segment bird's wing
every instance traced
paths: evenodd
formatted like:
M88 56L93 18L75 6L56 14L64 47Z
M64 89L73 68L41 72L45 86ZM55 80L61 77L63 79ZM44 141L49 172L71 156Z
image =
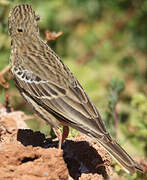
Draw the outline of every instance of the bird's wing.
M34 74L27 70L22 70L21 66L17 68L15 66L15 76L16 84L20 90L21 91L27 96L29 97L35 102L42 107L47 111L59 119L59 120L64 122L82 131L83 129L94 134L99 134L100 138L104 135L108 133L102 120L96 108L90 101L87 95L77 80L67 88L64 88L54 82L46 80L40 79L40 77Z
M24 97L35 109L37 111L47 120L50 114L61 122L61 124L67 123L69 125L92 137L95 137L98 142L122 165L128 172L135 173L136 169L142 172L143 171L139 164L134 161L126 152L120 145L113 141L109 134L106 130L105 126L96 108L90 101L88 97L78 82L79 81L75 81L74 84L65 89L62 87L51 81L42 80L38 76L33 74L28 70L23 71L15 68L15 75L14 77L17 85L21 93ZM57 122L54 121L53 125Z

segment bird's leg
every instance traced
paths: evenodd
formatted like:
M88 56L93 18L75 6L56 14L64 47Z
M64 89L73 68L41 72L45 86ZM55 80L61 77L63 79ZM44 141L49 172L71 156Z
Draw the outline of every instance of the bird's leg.
M66 139L69 133L69 127L67 126L63 126L62 141L62 143L63 143L65 139Z
M62 141L62 134L59 128L57 126L56 128L54 127L53 129L59 141L58 145L58 149L61 149Z
M63 126L63 132L62 134L59 128L53 128L54 131L59 141L58 148L59 149L61 149L62 144L64 140L65 140L68 135L69 131L69 127L67 126Z

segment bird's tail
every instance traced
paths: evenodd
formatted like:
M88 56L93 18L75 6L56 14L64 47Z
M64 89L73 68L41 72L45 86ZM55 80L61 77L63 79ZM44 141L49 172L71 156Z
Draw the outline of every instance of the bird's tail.
M141 166L131 158L128 154L118 143L111 139L111 141L109 138L109 141L104 141L97 139L98 142L106 149L108 153L113 156L118 163L128 172L133 173L137 170L143 173L143 170Z

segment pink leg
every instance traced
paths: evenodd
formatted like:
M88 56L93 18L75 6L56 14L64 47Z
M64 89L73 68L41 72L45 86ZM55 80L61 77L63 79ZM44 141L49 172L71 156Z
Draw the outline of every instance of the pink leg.
M67 137L68 137L69 131L69 127L67 126L63 126L62 141L62 144Z
M59 149L61 149L62 144L67 137L69 133L69 127L67 126L63 126L63 132L62 134L59 128L53 128L54 131L59 141L58 148Z

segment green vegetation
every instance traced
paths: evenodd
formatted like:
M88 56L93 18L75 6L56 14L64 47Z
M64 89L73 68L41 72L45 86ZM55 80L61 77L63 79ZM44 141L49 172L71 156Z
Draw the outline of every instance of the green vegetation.
M7 23L9 10L17 4L27 3L32 4L34 9L41 17L39 24L41 37L45 40L45 30L49 30L57 32L62 31L63 35L54 41L50 41L49 44L65 62L78 79L94 103L98 108L100 113L104 119L109 130L113 136L117 138L119 142L131 155L141 159L147 156L147 59L146 55L147 49L147 1L129 0L119 0L115 1L111 0L49 0L42 1L38 0L27 1L19 0L0 0L0 67L1 71L9 62L10 46L10 37L8 34L8 27ZM18 94L12 80L9 80L10 86L9 92L12 106L16 109L20 109L28 113L32 113L29 107L25 105L22 99ZM31 120L27 123L35 130L40 130L48 135L49 129L43 122ZM140 179L146 179L145 175L134 174L134 176L126 175L115 163L115 169L119 174L127 179L139 180ZM4 89L0 86L0 102L4 103ZM71 136L73 136L78 132L72 131Z

